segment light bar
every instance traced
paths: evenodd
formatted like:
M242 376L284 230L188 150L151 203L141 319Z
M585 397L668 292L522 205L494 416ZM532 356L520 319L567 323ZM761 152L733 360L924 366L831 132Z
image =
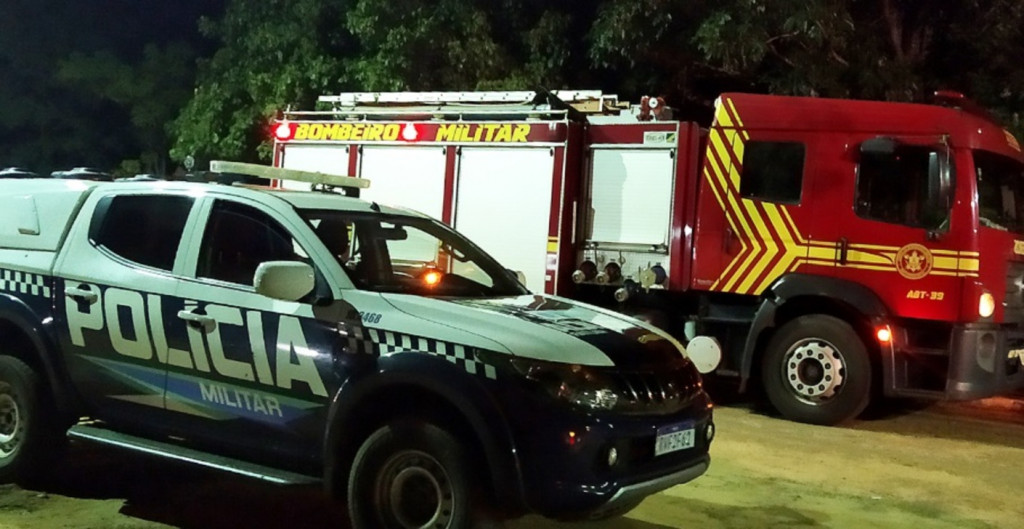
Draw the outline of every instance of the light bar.
M348 187L364 189L368 188L371 180L340 175L273 167L264 165L217 160L212 160L210 164L210 172L227 173L243 175L275 180L283 180L335 187Z

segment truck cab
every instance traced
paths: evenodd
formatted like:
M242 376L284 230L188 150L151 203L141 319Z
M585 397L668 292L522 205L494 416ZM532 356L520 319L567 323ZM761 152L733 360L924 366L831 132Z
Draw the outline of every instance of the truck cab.
M619 314L558 297L530 293L512 273L459 233L422 214L347 197L330 190L367 182L280 169L273 176L303 178L321 191L289 191L264 187L140 181L28 180L23 187L2 189L10 203L0 235L0 480L34 473L61 434L283 483L321 483L332 494L346 499L354 527L469 527L487 513L513 516L534 512L554 517L609 517L625 512L656 491L697 478L707 469L714 428L710 401L683 346L663 331ZM268 169L218 162L214 170L265 176Z

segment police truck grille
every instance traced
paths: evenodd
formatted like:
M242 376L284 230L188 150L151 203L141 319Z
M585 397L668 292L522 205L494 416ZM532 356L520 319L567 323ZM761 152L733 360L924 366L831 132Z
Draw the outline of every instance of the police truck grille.
M688 366L668 371L631 372L617 373L615 377L618 386L617 391L620 400L616 411L631 414L666 414L675 412L687 406L693 398L701 392L701 386L699 377L694 370Z

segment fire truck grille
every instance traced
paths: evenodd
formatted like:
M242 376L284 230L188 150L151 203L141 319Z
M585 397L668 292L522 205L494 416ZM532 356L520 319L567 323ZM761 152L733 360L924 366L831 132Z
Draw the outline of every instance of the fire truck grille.
M616 376L617 380L619 400L616 411L632 414L664 414L676 412L688 405L694 397L703 391L699 375L690 365L667 372L644 372L620 373Z
M1005 302L1005 314L1007 322L1014 322L1020 324L1024 324L1024 263L1016 262L1011 262L1008 267L1007 276Z

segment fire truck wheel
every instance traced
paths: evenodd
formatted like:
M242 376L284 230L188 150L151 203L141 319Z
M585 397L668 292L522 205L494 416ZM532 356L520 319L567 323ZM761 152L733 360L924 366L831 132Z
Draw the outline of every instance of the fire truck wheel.
M474 500L475 491L471 469L464 457L468 452L456 437L431 424L406 420L391 423L370 435L357 452L349 478L348 495L348 506L353 528L371 527L385 529L430 528L457 529L473 526Z
M864 344L851 325L840 319L826 315L810 315L800 317L784 325L770 340L763 361L761 374L764 387L770 402L787 419L813 424L832 425L854 418L862 412L868 403L871 389L871 362Z
M23 480L35 473L40 463L44 463L48 448L57 444L51 442L57 437L50 423L53 418L37 376L30 367L16 357L0 355L0 483Z

